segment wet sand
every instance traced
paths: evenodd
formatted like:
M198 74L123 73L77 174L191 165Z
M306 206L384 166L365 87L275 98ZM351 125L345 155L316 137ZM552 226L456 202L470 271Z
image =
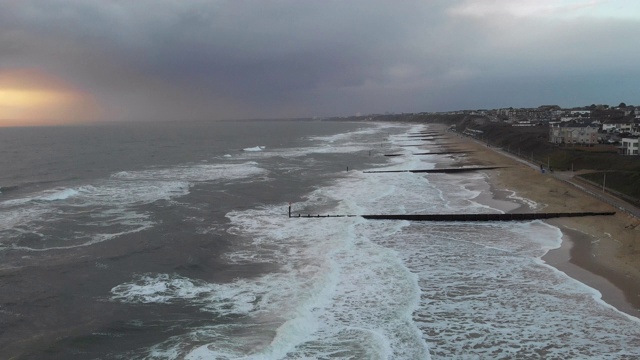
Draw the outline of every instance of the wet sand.
M600 216L580 218L561 218L546 221L562 230L563 235L562 246L551 251L542 258L545 262L581 282L599 291L604 301L620 310L633 316L640 317L640 220L619 211L613 216ZM590 196L574 187L510 157L504 155L481 143L454 133L450 133L448 142L456 142L451 147L457 149L467 149L473 151L465 155L456 156L458 164L469 165L505 165L509 168L487 171L490 185L490 196L482 195L476 200L487 205L511 212L547 212L616 211L613 207ZM499 206L508 201L513 202L513 192L516 196L535 201L537 205L534 209L522 201L519 208Z

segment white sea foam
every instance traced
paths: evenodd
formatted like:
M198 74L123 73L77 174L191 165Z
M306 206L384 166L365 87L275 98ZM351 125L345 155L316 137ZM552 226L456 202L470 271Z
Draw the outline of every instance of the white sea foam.
M404 126L401 126L389 123L374 123L369 127L351 132L326 136L321 136L309 137L310 140L316 143L315 146L293 149L284 149L288 156L304 156L310 154L334 154L347 153L351 154L355 153L364 152L375 154L379 154L384 152L384 148L378 147L388 143L388 136L379 136L385 134L389 131L393 131ZM379 143L371 143L371 135L378 135Z
M265 157L281 156L289 159L307 156L311 154L346 154L363 153L371 151L372 147L368 144L356 143L348 143L328 143L313 147L308 147L288 148L264 150L260 152L245 152L233 157L234 159L245 160L252 160L261 159Z
M39 252L53 250L67 250L75 248L88 246L114 239L121 236L142 231L152 227L153 223L149 221L139 222L134 224L127 230L114 233L100 233L88 235L89 234L78 234L72 239L66 239L65 242L70 242L74 245L62 246L57 246L47 245L46 247L36 248L25 246L19 246L15 245L8 247L13 250L17 250Z
M246 314L256 308L257 294L246 289L248 286L239 281L234 284L213 284L198 280L190 279L176 275L162 274L145 274L139 276L132 282L119 285L111 290L113 300L122 302L135 303L161 303L168 304L180 302L188 302L193 305L199 305L202 310L214 313L219 316Z
M0 222L0 234L6 235L3 245L8 248L33 251L41 251L55 249L66 249L82 246L86 246L105 241L124 235L149 229L154 225L147 213L135 207L187 195L193 183L209 181L223 181L243 179L265 180L256 176L267 175L267 171L257 166L255 161L235 164L198 164L136 171L118 172L108 179L99 180L90 185L47 190L20 198L0 202L0 208L3 212ZM52 241L46 233L38 235L41 240L36 247L10 243L12 239L18 238L22 234L31 233L35 235L36 231L51 227L54 222L72 219L80 215L85 215L84 225L87 230L67 231L66 237ZM90 218L86 217L90 211Z
M107 180L91 185L53 191L48 191L28 197L2 202L0 204L4 216L0 219L1 233L6 235L5 245L9 248L17 250L38 251L68 249L80 246L86 246L109 240L123 235L150 229L154 224L147 213L130 208L136 205L148 204L159 200L187 194L189 186L187 182L152 181L126 182ZM83 227L88 230L69 230L65 227L57 230L66 232L64 237L51 238L46 232L56 223L76 218L78 216L84 216ZM36 247L17 244L12 244L10 240L26 234L37 235L41 240Z
M248 148L244 148L243 151L250 152L260 152L264 150L265 148L265 146L256 146L254 147Z
M292 148L270 149L262 148L262 151L248 151L233 157L239 159L252 160L269 156L280 156L290 158L302 157L312 154L353 154L360 153L374 156L378 156L385 153L385 148L379 148L380 144L372 144L369 137L373 134L380 134L386 131L392 131L404 127L400 125L380 123L375 123L366 128L352 132L327 136L310 137L309 139L316 144L313 146ZM379 138L383 145L388 141L386 136Z
M345 133L331 135L325 136L317 136L309 137L310 140L315 141L331 143L348 140L362 136L368 136L381 133L388 129L398 128L400 126L389 123L377 123L373 125L375 126L360 129L353 131ZM368 140L367 142L370 142L370 137Z
M359 217L345 218L289 219L284 214L285 204L229 212L230 232L246 240L236 242L225 256L229 263L240 265L263 263L275 265L277 270L249 279L239 279L227 284L210 284L173 275L147 274L114 288L113 293L116 301L139 303L167 303L186 302L215 317L220 307L234 309L242 321L231 323L218 323L172 337L150 349L151 356L192 359L229 358L264 359L295 358L387 358L401 359L498 358L632 358L640 356L640 333L636 321L603 304L598 293L545 264L540 258L550 249L558 247L561 241L559 229L539 221L506 223L411 223L403 221L367 221ZM331 184L315 190L301 202L293 204L293 215L336 204L328 213L339 214L469 212L497 211L475 201L486 178L479 174L368 174L353 171ZM386 169L429 168L434 157L392 157ZM352 141L347 135L319 140L339 142ZM409 131L420 131L423 127L414 127Z
M36 199L39 199L37 200L49 201L64 200L77 195L80 193L77 190L73 189L63 189L61 190L55 190L51 193L50 194L46 194Z
M234 226L229 231L251 238L251 243L239 244L227 257L230 262L270 262L280 266L280 271L262 277L251 283L233 283L234 286L250 288L253 293L260 294L259 310L249 313L255 323L279 324L275 336L266 343L253 338L253 334L199 346L187 355L188 359L213 358L221 354L259 358L304 357L306 353L321 357L344 352L356 358L385 358L400 354L408 358L428 358L428 351L421 335L411 321L411 314L419 299L417 280L396 258L393 252L371 243L368 239L357 234L354 228L367 222L361 219L354 222L353 218L331 219L329 227L326 218L314 221L281 217L284 205L227 214ZM381 202L394 192L394 186L383 177L369 177L371 183L365 185L377 184L378 188L363 190L362 181L368 177L360 173L353 173L353 177L334 187L319 189L307 197L309 205L318 206L317 199L327 199L324 204L338 200L341 204L335 212L365 210L355 200L378 192L381 196L371 199L372 203ZM383 232L391 236L405 225L401 222ZM414 182L425 185L424 177L410 176ZM262 346L247 348L240 344L257 344Z
M230 260L236 262L244 261L252 254L250 261L275 262L284 270L258 283L270 301L262 307L263 312L255 315L258 322L268 319L283 319L275 336L269 344L252 355L251 358L281 358L287 356L300 356L311 351L321 357L339 351L346 351L357 358L388 357L400 352L407 352L419 358L426 358L426 347L410 320L411 311L419 296L414 277L398 262L393 260L395 255L355 234L353 218L332 219L329 228L325 219L312 220L294 219L272 216L282 211L280 207L229 214L237 232L251 235L253 242L237 249L230 256ZM200 347L195 354L207 353L207 347ZM353 308L357 304L365 304L368 308L365 313L361 307ZM389 282L379 281L390 277L395 280ZM395 227L390 233L400 230Z
M228 213L232 226L229 231L252 240L246 243L239 243L227 256L228 262L240 264L260 262L277 264L280 270L249 282L234 282L232 286L247 289L259 295L258 309L247 314L254 324L269 324L277 328L275 336L266 339L254 332L233 338L224 335L228 330L221 326L215 329L217 341L197 346L185 357L189 359L212 358L221 356L271 359L289 357L327 357L342 353L355 358L386 358L399 356L406 358L429 358L428 350L422 336L411 320L411 314L420 300L417 280L397 258L394 252L374 244L356 229L369 223L359 218L319 219L315 220L291 219L282 216L283 205ZM319 189L308 195L306 204L294 204L294 208L324 206L335 201L340 202L335 213L360 213L391 201L396 190L391 177L375 176L354 172L338 184ZM178 342L171 338L167 343L158 345L154 350L175 353ZM415 197L407 209L397 200L399 212L423 210ZM385 228L380 231L391 237L407 224L398 221L394 226ZM404 174L419 187L429 186L423 177L414 174ZM182 339L193 339L193 334L186 334ZM158 288L152 288L151 293L156 294Z
M430 225L426 237L425 224L414 224L395 240L381 239L385 245L398 250L406 264L419 276L424 300L414 316L422 332L431 334L431 352L437 358L466 357L539 357L541 349L546 348L546 358L607 358L612 352L621 351L626 354L638 354L637 326L624 316L601 303L596 292L543 264L539 258L550 248L559 247L560 237L558 229L537 221L528 223L498 224L444 224Z
M21 207L9 206L3 203L0 203L0 210L2 211L2 215L0 218L0 232L3 230L14 229L20 227L25 224L35 220L40 219L48 212L46 209L34 207Z
M7 207L10 206L24 205L34 201L39 202L44 202L66 200L73 197L79 195L79 191L77 189L69 188L57 188L55 189L47 190L34 194L20 198L8 200L1 202L0 204Z
M511 192L511 194L507 196L507 198L515 200L524 204L528 206L530 209L535 210L539 210L542 206L536 202L529 199L524 198L520 196L518 196L516 192L512 190L506 190Z
M196 182L240 179L259 175L263 175L268 172L264 169L259 167L256 162L246 162L237 164L208 164L188 165L135 171L121 172L112 175L112 178L123 180L177 181Z

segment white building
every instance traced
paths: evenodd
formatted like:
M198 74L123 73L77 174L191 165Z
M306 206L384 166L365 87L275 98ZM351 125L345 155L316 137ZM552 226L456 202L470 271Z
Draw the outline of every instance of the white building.
M573 110L570 112L572 117L583 117L587 118L590 117L591 111L589 110Z
M633 122L625 121L621 122L611 122L603 123L602 125L602 129L603 131L612 132L629 132L633 130L634 124Z
M625 155L640 155L639 151L639 147L640 139L635 137L633 138L622 138L621 141L622 145L620 148L622 154Z

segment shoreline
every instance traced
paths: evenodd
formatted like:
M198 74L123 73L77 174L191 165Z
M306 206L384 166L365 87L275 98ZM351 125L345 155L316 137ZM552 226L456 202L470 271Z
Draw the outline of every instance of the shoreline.
M463 136L446 132L456 148L462 147L474 152L453 160L460 165L507 165L507 168L486 172L489 189L475 199L483 204L509 212L542 212L601 211L616 211L616 215L605 218L561 218L544 221L562 231L562 242L559 248L549 250L540 260L600 293L602 301L626 314L640 319L640 220L621 212L607 204L584 193L515 159L509 157L491 148ZM536 201L537 208L532 208L530 204L509 196L515 196ZM439 130L446 131L445 125L437 124ZM503 206L510 203L510 207Z
M636 297L635 300L630 296L639 291L640 286L637 282L631 281L625 275L603 267L593 259L593 252L592 239L589 235L550 220L549 223L559 228L562 232L562 243L559 248L551 250L541 258L545 263L563 272L572 278L598 291L601 296L601 300L622 312L640 318L640 298Z

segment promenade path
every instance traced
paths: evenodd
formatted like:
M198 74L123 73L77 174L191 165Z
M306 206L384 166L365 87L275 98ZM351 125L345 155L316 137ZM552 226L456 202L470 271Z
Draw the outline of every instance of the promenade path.
M640 219L640 208L612 194L577 177L575 177L575 173L571 171L555 171L553 172L547 172L548 175L571 185L577 189L595 198L608 204L621 211ZM540 165L537 163L533 163L514 154L508 152L503 149L489 146L488 148L502 155L513 159L519 162L538 170L540 169ZM466 137L485 147L486 144L474 138Z
M639 208L620 198L589 183L574 176L575 174L569 171L563 172L553 172L551 175L562 181L563 181L572 185L576 188L612 206L621 211L640 219L640 208Z

